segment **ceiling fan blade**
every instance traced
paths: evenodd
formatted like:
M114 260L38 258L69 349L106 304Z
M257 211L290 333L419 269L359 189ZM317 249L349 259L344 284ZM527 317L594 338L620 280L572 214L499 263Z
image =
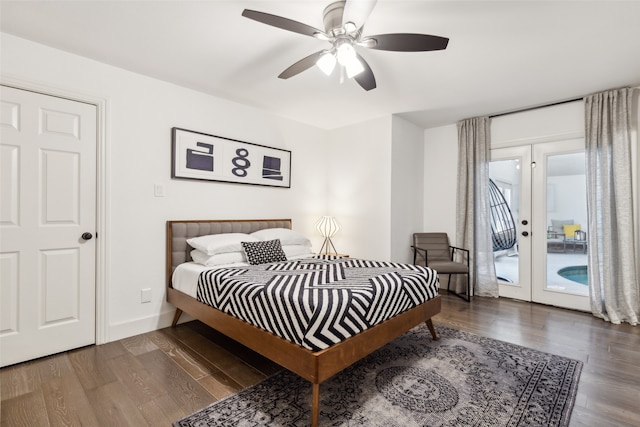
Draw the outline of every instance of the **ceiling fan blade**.
M314 66L322 54L325 53L325 50L321 50L306 57L300 60L289 67L281 73L278 77L282 79L287 79L296 75Z
M351 22L355 24L360 28L364 25L374 8L378 0L347 0L344 7L343 20L343 25L348 22Z
M376 83L374 75L368 63L364 59L360 54L356 54L358 59L362 64L364 68L362 72L353 77L361 87L367 91L371 90L376 88Z
M421 34L397 33L399 34L386 34L369 36L365 37L362 41L374 39L378 42L369 48L371 49L391 51L412 52L425 51L442 50L446 48L450 39L443 37Z
M242 16L271 26L305 35L312 36L316 34L320 34L324 35L324 32L308 25L286 18L266 13L253 10L246 9L242 12Z

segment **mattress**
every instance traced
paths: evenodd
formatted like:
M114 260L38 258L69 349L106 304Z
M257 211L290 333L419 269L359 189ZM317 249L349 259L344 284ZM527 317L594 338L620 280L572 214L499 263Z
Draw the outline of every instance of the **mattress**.
M437 296L439 285L437 273L430 268L408 264L362 260L350 258L332 259L313 257L269 264L221 266L212 268L190 263L181 264L174 273L173 287L195 297L200 301L312 351L322 350L425 302Z
M241 267L248 266L248 263L236 263L223 265L207 266L192 261L178 265L174 271L172 277L172 287L196 299L197 293L198 279L201 273L205 271L220 268ZM308 254L306 255L299 255L288 257L290 260L294 260L312 258L314 254Z

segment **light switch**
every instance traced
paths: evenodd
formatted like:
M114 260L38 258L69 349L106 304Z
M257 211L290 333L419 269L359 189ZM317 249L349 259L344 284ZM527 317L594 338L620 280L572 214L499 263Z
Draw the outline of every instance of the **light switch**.
M164 186L161 184L155 184L154 187L154 193L155 197L164 197L165 195Z
M146 289L141 289L141 303L147 303L151 302L152 298L152 292L151 288L144 288Z

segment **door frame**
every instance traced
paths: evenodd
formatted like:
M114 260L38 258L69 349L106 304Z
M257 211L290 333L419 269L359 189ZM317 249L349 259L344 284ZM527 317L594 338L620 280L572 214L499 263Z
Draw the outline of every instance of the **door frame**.
M97 133L96 138L96 231L95 287L95 338L96 344L103 344L109 342L109 334L108 327L109 323L108 280L109 227L110 219L106 207L109 203L108 179L110 168L110 161L107 141L108 141L107 123L108 101L104 98L77 92L51 85L29 81L13 76L1 75L0 84L17 89L94 105L97 111L96 124Z

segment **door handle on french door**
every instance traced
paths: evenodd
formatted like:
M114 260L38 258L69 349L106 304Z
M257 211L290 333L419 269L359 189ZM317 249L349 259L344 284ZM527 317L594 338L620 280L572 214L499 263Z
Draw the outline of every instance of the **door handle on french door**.
M83 240L91 240L93 237L92 233L86 232L81 235L81 236Z
M525 231L524 230L521 234L526 237L529 235L529 232Z

